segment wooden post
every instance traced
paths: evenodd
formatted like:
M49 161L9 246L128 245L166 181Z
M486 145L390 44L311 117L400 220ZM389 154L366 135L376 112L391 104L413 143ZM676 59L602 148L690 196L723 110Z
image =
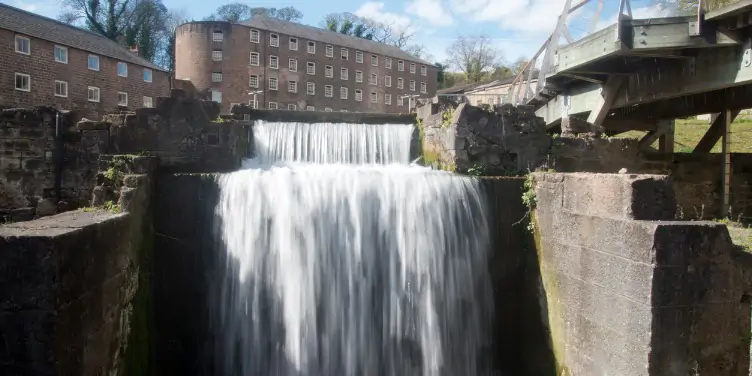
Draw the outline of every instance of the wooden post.
M729 217L730 191L731 167L730 153L731 151L731 124L733 120L733 114L731 110L727 109L720 114L723 118L722 126L723 130L721 139L722 143L722 155L721 200L721 218Z

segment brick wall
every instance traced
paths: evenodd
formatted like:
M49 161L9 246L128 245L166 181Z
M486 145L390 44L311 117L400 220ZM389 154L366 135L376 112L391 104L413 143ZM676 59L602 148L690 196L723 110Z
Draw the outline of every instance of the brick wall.
M298 110L303 110L308 106L313 106L318 111L322 111L327 107L334 111L408 113L408 100L398 107L398 96L406 94L420 94L420 82L427 82L427 96L433 95L437 87L437 68L427 65L427 76L420 75L421 63L416 63L416 74L409 73L410 61L405 61L404 71L398 71L398 59L392 59L392 69L385 68L385 56L379 56L378 66L372 66L369 52L363 52L363 63L356 63L356 50L348 48L348 60L340 58L340 46L333 45L333 57L325 57L325 43L316 41L316 54L307 54L307 39L298 38L298 51L289 50L290 35L279 34L279 47L269 47L269 32L259 29L259 43L250 43L250 27L224 22L194 22L180 26L176 32L176 78L192 81L199 90L214 90L222 92L222 113L230 113L230 103L248 103L254 99L246 93L250 90L262 90L257 96L260 108L268 108L268 102L277 102L280 109L287 109L289 104L295 104ZM249 88L249 75L257 75L259 79L259 89ZM259 53L259 66L250 66L250 55L251 51ZM268 68L270 54L278 57L279 69ZM306 95L306 82L316 83L315 95ZM223 42L212 42L212 34L215 30L223 32ZM212 50L222 50L223 61L212 61ZM269 77L278 78L278 90L269 90ZM288 81L297 81L297 94L288 92ZM315 75L307 75L306 63L315 62ZM222 72L223 82L212 82L212 72ZM371 73L378 74L378 86L370 85L368 80ZM328 64L333 67L333 78L325 78L325 68ZM297 72L289 71L289 61L297 58ZM348 87L348 99L340 99L340 87ZM325 85L333 85L332 98L325 97ZM363 97L361 103L355 100L355 89L362 89ZM363 71L363 83L355 83L356 71ZM378 103L373 105L370 101L370 92L378 93ZM348 77L346 81L341 79L341 68L348 68ZM404 89L397 89L398 77L404 78ZM392 94L391 106L384 103L386 93ZM385 87L385 75L391 76L391 87ZM415 91L409 91L409 80L416 81Z
M169 95L169 73L152 69L152 83L144 82L143 67L128 63L128 77L117 76L117 60L99 54L100 71L88 70L88 52L68 47L68 64L56 62L54 58L54 44L44 40L29 37L31 41L31 53L26 55L15 52L15 32L0 29L0 103L8 106L21 107L46 106L75 111L78 117L86 117L92 119L100 119L104 114L118 109L118 92L128 92L128 108L139 108L144 106L144 96L152 97L156 104L156 97ZM23 73L31 76L31 87L29 92L15 90L15 73ZM68 82L68 97L55 96L55 80ZM88 101L88 86L100 87L100 103Z

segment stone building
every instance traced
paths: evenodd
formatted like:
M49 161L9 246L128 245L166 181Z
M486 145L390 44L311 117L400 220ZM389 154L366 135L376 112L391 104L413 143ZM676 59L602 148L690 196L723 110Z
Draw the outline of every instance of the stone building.
M115 42L96 34L44 17L0 3L0 105L17 107L48 106L64 110L73 110L77 116L99 119L105 114L117 109L131 109L154 106L157 97L169 95L169 74L161 68Z
M465 102L477 106L485 104L492 105L499 105L510 102L509 97L510 90L513 90L521 98L525 91L527 82L525 77L522 78L521 83L513 86L515 76L510 76L502 79L485 82L459 85L444 89L438 90L437 94L441 96L455 96L461 98L460 102ZM530 86L533 90L537 84L537 79L534 78L530 80ZM537 77L537 71L534 71L533 77Z
M429 62L417 58L395 47L318 28L263 16L256 16L248 21L237 23L211 21L191 22L182 25L176 29L176 79L191 80L198 90L208 92L210 99L221 103L221 113L228 113L234 104L246 104L258 108L293 110L345 111L397 113L408 113L408 100L404 95L433 96L437 87L437 68Z

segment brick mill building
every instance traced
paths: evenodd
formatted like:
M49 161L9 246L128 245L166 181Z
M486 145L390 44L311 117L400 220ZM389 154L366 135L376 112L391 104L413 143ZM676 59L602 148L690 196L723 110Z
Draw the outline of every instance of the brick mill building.
M198 90L207 92L215 102L219 102L223 113L228 113L233 105L242 103L254 106L252 93L256 92L257 108L299 110L408 113L408 99L401 99L406 95L433 96L437 87L437 68L428 62L417 58L395 47L322 29L263 16L256 16L242 23L209 21L191 22L182 25L176 29L176 79L190 80Z
M130 109L155 106L157 96L169 96L169 74L161 68L115 42L99 35L44 17L9 6L0 3L0 59L0 106L14 106L27 107L45 105L64 110L73 110L78 116L96 119L119 108Z

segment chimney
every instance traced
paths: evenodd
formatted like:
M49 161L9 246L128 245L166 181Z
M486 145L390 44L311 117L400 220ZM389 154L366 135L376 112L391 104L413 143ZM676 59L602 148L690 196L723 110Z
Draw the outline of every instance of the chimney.
M139 50L137 45L134 45L130 47L130 52L135 54L138 55L139 55Z

